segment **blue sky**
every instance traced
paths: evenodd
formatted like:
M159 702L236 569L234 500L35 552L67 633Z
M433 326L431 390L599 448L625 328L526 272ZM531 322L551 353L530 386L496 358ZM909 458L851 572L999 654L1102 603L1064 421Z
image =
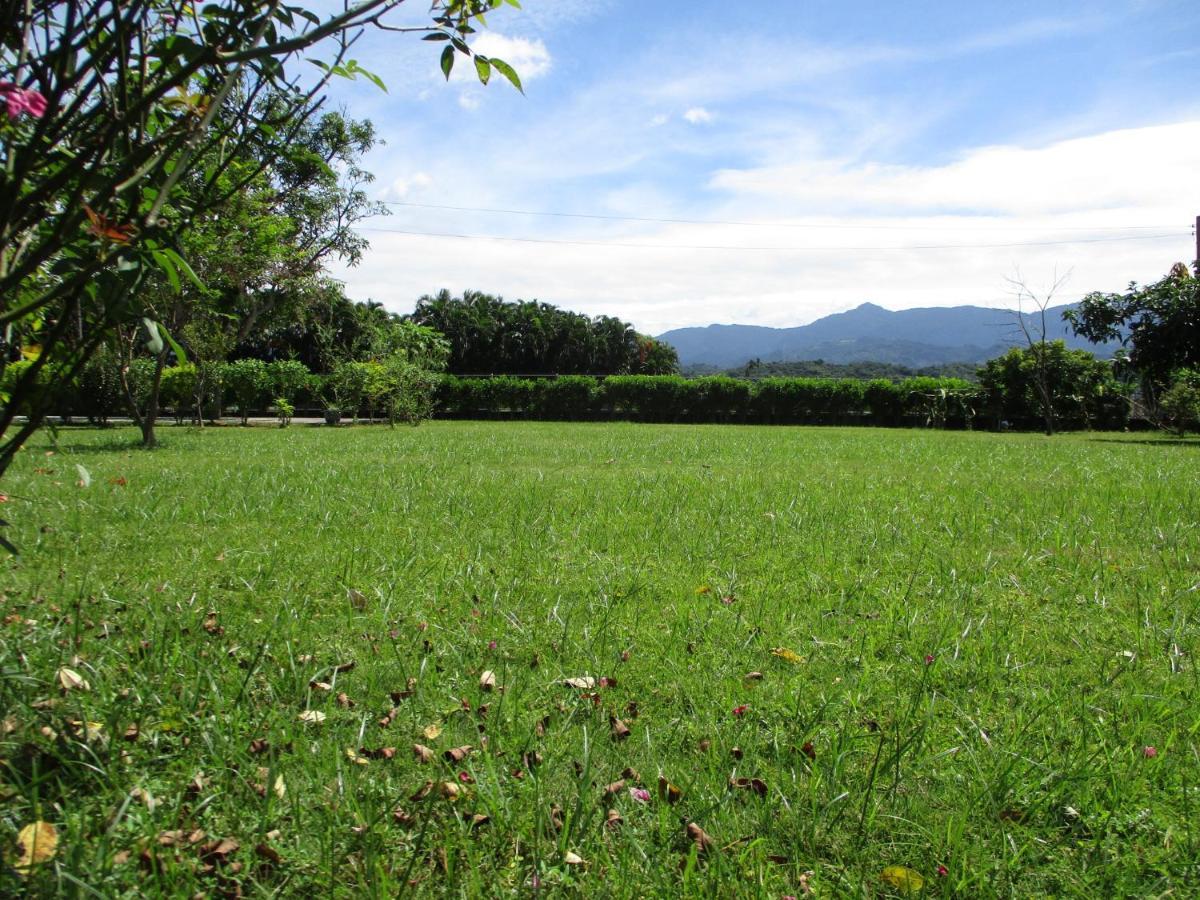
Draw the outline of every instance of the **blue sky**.
M1195 250L1188 230L1200 207L1200 9L1195 2L984 3L792 2L634 2L630 0L529 0L491 15L476 46L515 65L527 86L523 97L497 78L486 89L458 72L447 85L437 70L437 47L403 35L368 33L353 54L388 83L387 95L362 82L337 84L330 100L355 118L371 118L386 143L367 159L378 198L394 203L391 216L362 223L373 246L357 269L339 271L351 295L406 312L423 292L472 288L625 318L645 332L721 321L793 326L868 301L891 307L1012 303L1008 278L1018 275L1038 292L1069 270L1058 300L1158 277ZM591 218L487 212L495 209L614 217Z

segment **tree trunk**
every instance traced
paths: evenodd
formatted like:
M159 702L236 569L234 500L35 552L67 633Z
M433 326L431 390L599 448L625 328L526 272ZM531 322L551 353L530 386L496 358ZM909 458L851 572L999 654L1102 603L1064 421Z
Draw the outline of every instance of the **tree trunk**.
M155 370L151 388L145 412L140 423L144 448L154 448L157 444L155 429L156 422L159 411L161 378L165 364L165 353L160 353L156 359Z

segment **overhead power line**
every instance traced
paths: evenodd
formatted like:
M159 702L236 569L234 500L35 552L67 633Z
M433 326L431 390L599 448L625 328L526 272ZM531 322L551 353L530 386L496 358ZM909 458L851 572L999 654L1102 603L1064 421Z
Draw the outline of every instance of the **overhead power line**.
M909 230L943 230L963 227L961 222L950 225L899 226L894 224L809 223L782 221L705 220L667 217L632 216L592 213L580 213L432 204L402 201L381 201L384 205L409 208L463 212L612 221L641 222L645 223L780 228L865 230L874 229L894 230L899 227ZM983 224L981 228L985 230L1005 229L1028 231L1034 230L1079 232L1100 231L1157 230L1174 227L1169 225L1083 226L1000 226Z
M1178 240L1183 232L1148 235L1132 235L1040 241L1027 241L996 243L923 244L859 246L762 246L692 245L589 240L559 239L473 234L359 226L356 230L413 236L469 240L482 240L538 244L646 249L752 252L863 252L992 249L1133 241Z

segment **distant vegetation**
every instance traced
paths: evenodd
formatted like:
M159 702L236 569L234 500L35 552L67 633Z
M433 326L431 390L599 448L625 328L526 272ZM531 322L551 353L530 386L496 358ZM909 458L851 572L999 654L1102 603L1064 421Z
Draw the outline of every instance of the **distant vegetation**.
M682 374L688 377L712 375L754 379L773 377L839 378L863 380L884 379L896 381L914 377L955 378L970 381L978 380L978 363L960 362L918 367L883 362L867 361L844 363L831 363L824 360L772 361L765 362L756 359L742 366L722 369L711 365L697 364L684 367Z

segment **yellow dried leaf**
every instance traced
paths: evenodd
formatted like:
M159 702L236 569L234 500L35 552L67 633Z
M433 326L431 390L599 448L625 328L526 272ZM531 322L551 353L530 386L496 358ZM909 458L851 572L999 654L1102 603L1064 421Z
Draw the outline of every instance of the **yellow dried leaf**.
M326 713L319 711L310 709L302 712L298 715L298 719L303 722L309 724L319 724L324 722L326 718Z
M592 690L596 685L596 678L589 676L578 677L565 679L564 685L571 688L582 690Z
M900 865L892 865L884 868L881 873L881 879L890 887L902 893L913 894L921 891L924 885L924 878L916 870Z
M369 765L369 760L361 756L352 748L347 748L345 752L347 758L352 764L364 766Z
M771 650L772 655L785 661L790 663L797 664L804 662L804 657L787 648L777 647Z
M37 821L22 828L18 836L16 859L13 864L16 871L22 876L27 876L35 866L46 862L54 857L57 847L58 837L56 829L52 824L42 821Z
M423 728L423 734L426 739L431 740L436 740L442 732L442 726L438 723L433 723Z
M278 799L283 800L286 795L286 785L282 776L283 775L277 775L273 785L273 790Z
M62 667L56 672L56 677L64 691L78 690L85 691L90 691L90 685L79 673L72 669L66 667Z
M580 866L585 865L585 861L579 856L573 852L569 851L565 851L563 858L563 862L568 865L573 866Z

